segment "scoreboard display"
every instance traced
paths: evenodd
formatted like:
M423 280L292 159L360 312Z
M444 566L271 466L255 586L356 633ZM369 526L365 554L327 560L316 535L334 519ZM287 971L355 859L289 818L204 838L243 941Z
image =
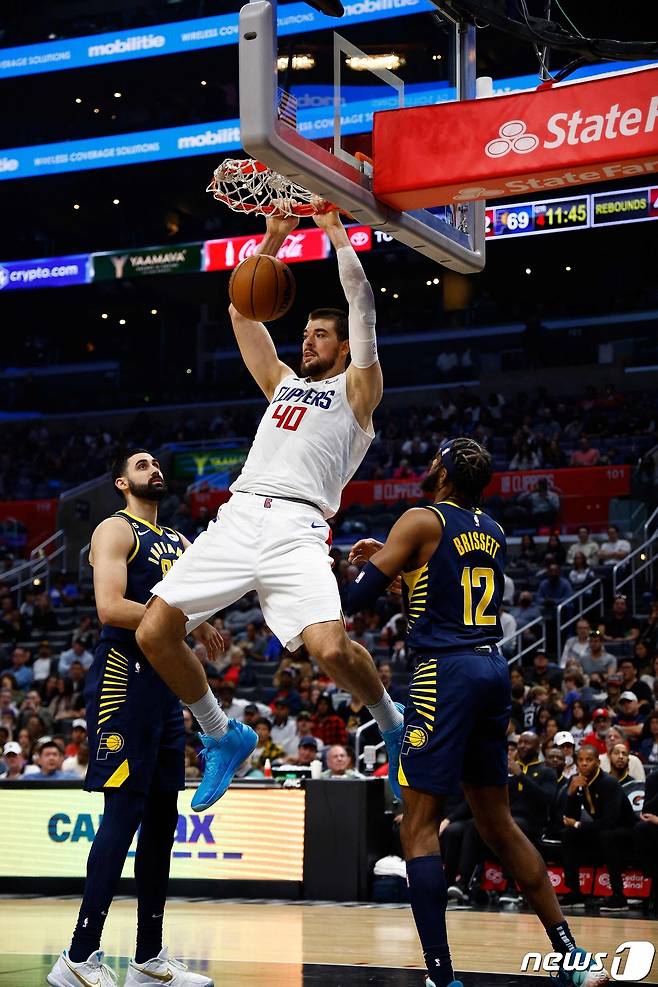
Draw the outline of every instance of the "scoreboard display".
M566 198L554 198L522 203L486 207L486 239L500 240L515 237L615 225L626 223L658 219L658 187L648 187L608 192L578 195Z
M574 197L559 199L549 199L526 203L486 208L486 238L500 238L512 236L529 235L586 228L590 225L590 195L580 195Z

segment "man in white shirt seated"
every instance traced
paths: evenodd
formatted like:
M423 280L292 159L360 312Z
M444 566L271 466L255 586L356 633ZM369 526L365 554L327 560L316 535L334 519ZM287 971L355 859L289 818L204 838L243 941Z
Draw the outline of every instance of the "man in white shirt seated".
M601 546L599 554L599 559L601 563L611 565L615 564L629 555L631 551L631 546L629 540L619 538L619 528L615 525L609 525L607 532L607 539Z
M576 553L580 551L585 555L588 566L594 566L598 564L599 560L599 545L591 537L590 530L583 525L578 528L577 536L578 540L570 546L567 555L567 563L573 565Z

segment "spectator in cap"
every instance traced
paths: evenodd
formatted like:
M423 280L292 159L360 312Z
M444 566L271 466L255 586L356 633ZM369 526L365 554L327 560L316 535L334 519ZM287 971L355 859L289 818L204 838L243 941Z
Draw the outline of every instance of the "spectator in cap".
M18 743L10 741L4 744L3 749L3 765L0 774L2 781L9 781L22 779L26 763L21 747Z
M635 695L640 705L640 707L649 712L653 704L652 690L647 684L639 679L637 673L637 667L633 658L629 657L624 657L618 660L618 672L622 677L622 692L629 692Z
M327 769L322 772L322 778L331 779L361 779L365 776L350 766L351 763L350 756L345 746L340 744L334 744L329 748L326 759Z
M273 709L273 719L271 733L273 742L283 750L286 755L293 753L297 743L296 719L290 715L290 706L287 697L282 696L274 700Z
M287 757L285 763L297 766L301 766L308 767L318 756L318 748L316 739L310 735L299 739L296 754Z
M645 718L640 712L638 698L634 692L626 690L621 693L618 706L617 724L623 731L630 743L631 749L635 752L639 751L640 741L644 728Z
M560 731L555 735L554 742L555 746L564 753L564 764L563 773L565 778L569 779L575 775L578 771L575 760L576 745L574 736L568 731Z
M262 715L257 704L253 703L249 703L244 707L243 716L243 722L247 725L253 728L256 722Z
M533 664L531 670L528 670L529 680L534 683L548 685L555 676L559 680L561 674L558 666L550 661L546 652L540 649L534 652L532 659Z
M298 741L303 738L308 737L312 737L316 742L318 752L322 752L325 746L321 739L320 739L313 734L313 727L312 714L307 710L302 710L298 715L296 719Z
M65 755L68 757L75 757L78 753L83 742L87 741L87 726L86 721L82 718L77 718L72 722L71 739L65 749Z
M593 711L591 729L583 738L581 747L587 745L593 747L600 756L607 752L606 741L606 736L610 728L610 715L609 710L603 707L599 707Z
M610 727L605 737L606 751L600 758L601 769L609 774L611 765L610 760L610 753L613 747L619 743L624 743L630 752L630 746L624 732L616 725ZM646 772L641 760L636 754L629 753L629 766L628 764L629 775L635 780L644 782L646 779Z
M615 715L623 688L622 686L623 680L620 674L616 673L609 676L605 684L606 692L605 701L609 710Z
M37 761L39 771L28 776L30 781L45 781L78 780L77 775L63 770L63 753L58 744L53 740L46 740L40 745Z
M324 744L331 745L340 744L345 745L347 741L347 732L343 720L335 713L330 693L322 693L318 698L312 715L312 727L313 735L318 737Z
M617 666L617 662L615 657L605 649L603 638L600 630L592 630L589 635L589 653L584 655L581 661L582 669L585 675L590 676L596 672L600 674L603 679L616 671Z

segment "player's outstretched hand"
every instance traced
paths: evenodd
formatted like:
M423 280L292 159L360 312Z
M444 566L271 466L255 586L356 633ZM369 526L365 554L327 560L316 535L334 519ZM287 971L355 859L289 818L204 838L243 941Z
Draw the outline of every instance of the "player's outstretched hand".
M300 217L287 215L285 211L289 200L283 199L275 200L273 204L276 206L278 201L283 211L266 215L266 228L269 233L286 236L298 226Z
M326 211L314 213L313 217L314 221L318 227L325 229L336 228L343 228L337 209L333 208ZM326 209L327 201L318 197L313 200L313 204L316 209Z
M362 566L371 559L373 555L383 547L383 543L372 538L360 539L354 546L349 553L348 560L350 564Z
M205 646L209 661L213 661L224 649L224 642L218 630L207 622L204 622L194 631L194 638Z

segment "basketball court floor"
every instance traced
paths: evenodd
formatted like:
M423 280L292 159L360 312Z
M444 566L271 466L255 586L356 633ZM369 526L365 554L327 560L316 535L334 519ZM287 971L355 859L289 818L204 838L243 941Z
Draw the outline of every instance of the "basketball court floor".
M169 903L164 935L172 953L184 959L192 969L212 977L218 987L403 987L424 987L421 955L408 906L329 905L195 901L175 900ZM542 982L540 977L520 974L521 959L528 950L546 951L545 935L534 916L518 911L507 913L456 910L447 917L455 964L466 987L522 987ZM78 907L78 899L0 899L0 987L34 987L45 984L45 976L63 946L68 946ZM579 942L590 950L614 952L623 941L658 941L658 922L639 918L602 918L578 916L569 920ZM135 899L118 899L111 909L103 944L109 961L123 982L129 957L134 947ZM651 973L643 983L658 983L658 964L655 960Z

